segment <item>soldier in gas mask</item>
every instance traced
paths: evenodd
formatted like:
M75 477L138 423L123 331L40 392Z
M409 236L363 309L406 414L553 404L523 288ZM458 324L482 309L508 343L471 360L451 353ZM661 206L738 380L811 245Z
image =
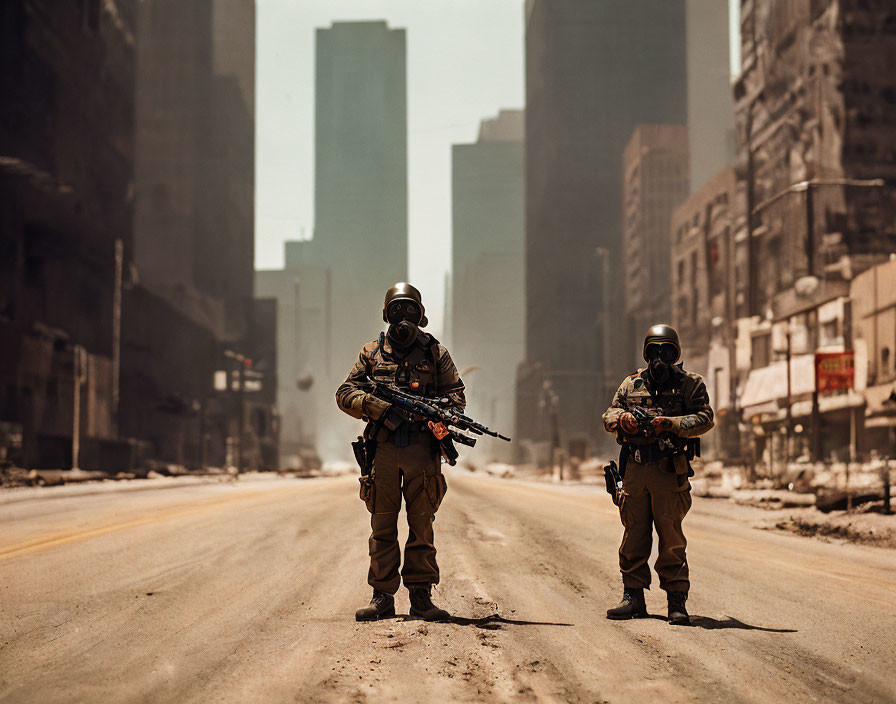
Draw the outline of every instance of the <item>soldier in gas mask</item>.
M647 616L644 589L650 586L651 577L649 565L654 524L659 538L659 555L655 564L661 588L667 592L669 622L678 625L690 623L685 605L690 585L682 521L691 506L689 477L693 475L689 462L699 451L699 440L693 439L713 428L713 413L704 381L700 375L685 371L679 361L681 348L677 332L670 325L658 324L648 330L643 347L643 356L648 366L626 378L618 388L611 406L603 416L605 430L617 433L621 446L620 465L623 481L619 504L624 533L619 555L624 589L622 603L606 612L609 619L637 618ZM641 426L632 410L643 418Z
M368 582L374 588L370 604L356 612L358 622L395 616L394 596L402 580L408 589L412 615L431 621L448 620L448 612L435 606L431 599L431 587L440 581L433 538L433 519L447 488L441 469L441 455L437 439L427 424L408 417L404 411L365 391L366 378L395 385L409 393L449 398L458 411L465 408L464 385L448 352L434 337L422 330L427 321L419 290L407 283L397 283L386 292L382 318L389 326L387 331L361 349L358 360L336 393L337 405L347 414L368 422L364 436L377 438L370 482L362 485L361 496L371 514L370 559ZM405 502L409 532L402 569L397 525L402 496Z

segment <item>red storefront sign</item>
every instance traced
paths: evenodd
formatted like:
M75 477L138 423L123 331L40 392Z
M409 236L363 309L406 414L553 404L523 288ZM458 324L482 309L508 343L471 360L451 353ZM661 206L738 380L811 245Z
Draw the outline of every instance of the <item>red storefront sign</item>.
M815 353L815 382L816 390L820 392L834 390L852 389L854 385L854 360L855 356L853 351L832 353Z

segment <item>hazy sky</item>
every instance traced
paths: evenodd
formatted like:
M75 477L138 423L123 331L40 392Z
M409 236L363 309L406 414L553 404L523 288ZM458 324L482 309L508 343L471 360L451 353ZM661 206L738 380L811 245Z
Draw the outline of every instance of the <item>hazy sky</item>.
M386 20L390 27L407 29L410 280L422 290L432 330L439 334L442 320L444 275L450 268L451 213L450 160L451 144L475 141L480 120L497 114L500 108L522 108L524 99L523 30L524 0L257 0L257 131L256 268L282 268L284 240L311 236L313 227L314 29L329 26L335 20Z
M500 108L524 108L524 0L257 0L257 131L256 268L280 268L283 264L283 241L311 236L313 227L314 93L314 30L338 20L386 20L391 27L407 29L409 176L410 280L423 291L433 331L439 334L442 322L444 275L450 268L450 150L452 144L475 141L480 119L495 116ZM737 13L738 0L729 0L732 10L732 68L737 73L740 60Z

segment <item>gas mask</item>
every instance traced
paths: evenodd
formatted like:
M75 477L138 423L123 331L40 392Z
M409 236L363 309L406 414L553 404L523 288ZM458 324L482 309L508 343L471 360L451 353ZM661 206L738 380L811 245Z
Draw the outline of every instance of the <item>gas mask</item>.
M415 301L406 299L398 299L389 304L386 311L386 316L389 323L388 336L395 344L401 347L408 347L415 341L419 333L419 325L422 319L422 309Z
M667 343L653 343L647 345L645 355L648 365L649 373L653 381L659 385L663 385L668 382L671 377L672 371L672 367L679 355L677 348L673 344Z

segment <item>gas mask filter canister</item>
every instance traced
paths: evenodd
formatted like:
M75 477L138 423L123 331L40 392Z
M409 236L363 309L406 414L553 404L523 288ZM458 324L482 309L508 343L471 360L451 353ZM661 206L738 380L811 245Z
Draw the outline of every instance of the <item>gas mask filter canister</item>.
M419 325L422 313L420 307L414 301L404 300L398 300L390 304L387 309L387 319L390 324L388 332L389 338L401 347L406 347L413 343L419 332Z

